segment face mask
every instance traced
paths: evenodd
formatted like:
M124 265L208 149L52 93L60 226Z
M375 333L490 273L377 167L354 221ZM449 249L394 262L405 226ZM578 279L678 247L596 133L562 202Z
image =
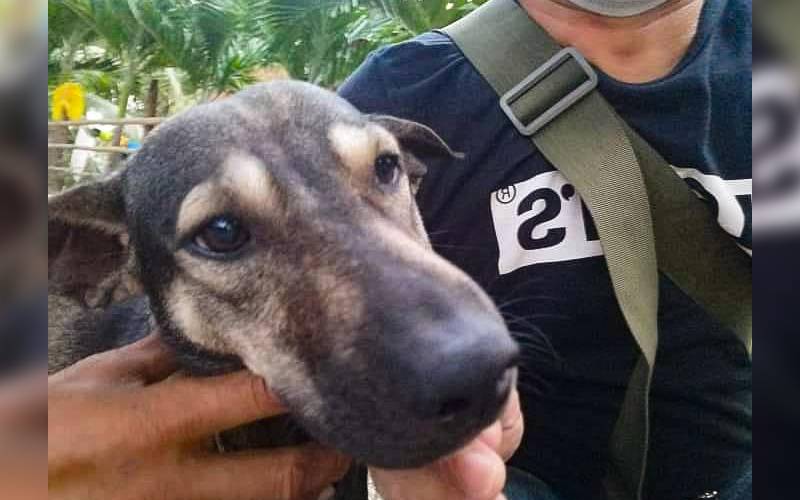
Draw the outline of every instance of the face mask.
M611 17L625 17L637 15L647 11L652 10L666 3L669 0L569 0L569 2L585 10L601 15Z

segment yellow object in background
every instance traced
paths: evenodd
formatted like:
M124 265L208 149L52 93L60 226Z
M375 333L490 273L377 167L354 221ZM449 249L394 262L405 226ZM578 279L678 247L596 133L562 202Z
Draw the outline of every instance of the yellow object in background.
M68 82L60 85L54 90L52 100L52 118L54 121L71 120L78 120L82 118L85 111L85 100L83 88L77 83Z

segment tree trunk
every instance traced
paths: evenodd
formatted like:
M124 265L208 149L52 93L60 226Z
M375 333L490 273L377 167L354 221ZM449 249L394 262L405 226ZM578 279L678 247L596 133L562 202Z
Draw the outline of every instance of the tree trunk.
M159 80L154 78L150 81L146 99L145 108L145 117L156 117L158 112L159 92ZM155 125L146 125L144 129L145 136L151 132Z
M128 101L133 92L133 90L136 80L136 73L138 70L138 60L135 54L143 33L139 32L132 41L128 51L125 63L127 66L124 80L121 85L118 97L119 101L117 111L117 118L125 118L127 114L127 109ZM112 139L112 147L120 146L123 132L124 126L120 125L115 130ZM123 156L120 154L114 154L111 161L112 169L122 161Z
M57 170L48 168L48 194L54 194L63 190L66 184L68 173L63 170ZM48 167L64 168L68 168L71 156L71 152L67 150L48 149ZM70 132L67 127L56 127L48 130L48 142L53 143L69 144L72 140Z

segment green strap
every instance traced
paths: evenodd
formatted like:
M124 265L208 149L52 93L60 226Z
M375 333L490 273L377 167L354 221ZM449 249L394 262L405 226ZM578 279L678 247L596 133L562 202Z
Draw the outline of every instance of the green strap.
M594 218L619 306L642 354L634 368L610 446L613 468L606 483L614 498L641 498L648 446L648 396L657 347L658 268L749 345L752 337L751 261L720 228L709 211L661 157L617 116L598 91L592 91L530 137L536 148L574 184ZM563 49L512 0L492 0L444 30L501 97ZM509 105L516 116L527 122L534 119L587 76L576 62L568 61L539 82L535 88Z
M800 39L797 28L797 20L800 15L800 3L795 0L774 0L760 4L758 15L754 20L763 37L780 51L781 57L785 59L787 64L800 64Z

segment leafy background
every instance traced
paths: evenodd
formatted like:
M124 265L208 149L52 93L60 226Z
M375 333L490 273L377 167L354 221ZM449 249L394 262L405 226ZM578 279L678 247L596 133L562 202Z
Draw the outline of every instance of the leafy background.
M337 87L375 49L448 24L481 4L485 0L50 0L48 42L49 87L68 81L78 81L90 92L118 103L121 109L143 110L152 81L159 86L160 111L188 105L239 89L271 72L287 72L289 76L332 88Z
M287 76L335 89L356 69L370 52L384 45L396 43L432 29L445 26L474 9L486 0L48 0L48 87L50 95L60 83L77 82L85 89L90 108L94 101L114 108L116 116L167 116L197 103L219 98L255 82ZM78 181L81 176L103 173L115 163L94 153L76 167L70 152L50 150L51 193ZM77 129L50 128L50 142L63 143L75 140ZM122 129L116 131L111 145L119 145Z

